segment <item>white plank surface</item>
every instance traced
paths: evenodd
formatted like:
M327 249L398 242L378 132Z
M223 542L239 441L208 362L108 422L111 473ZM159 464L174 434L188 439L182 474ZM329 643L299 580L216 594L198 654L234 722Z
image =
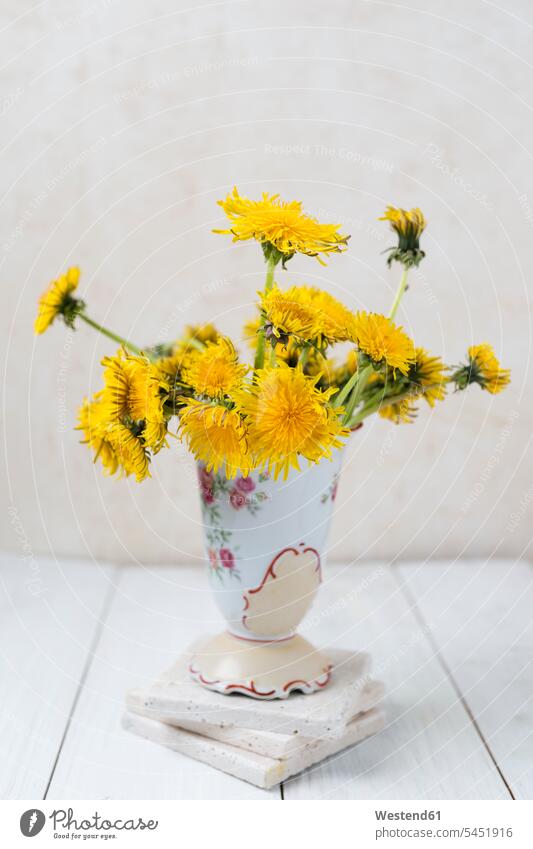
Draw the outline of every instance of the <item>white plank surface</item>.
M40 798L44 795L87 661L108 600L113 591L114 569L91 562L65 561L59 564L49 559L3 555L0 559L0 799Z
M370 652L375 660L375 676L384 680L388 690L385 702L388 724L382 733L285 783L285 799L356 798L446 799L465 798L506 799L509 794L481 739L434 652L424 627L416 619L391 569L377 564L372 566L330 570L316 613L312 613L307 637L319 643L332 643Z
M516 798L533 799L533 569L529 563L504 561L476 561L447 564L416 564L401 567L401 573L424 618L428 623L439 650L476 722Z
M533 798L532 634L533 583L527 563L495 562L393 566L368 565L330 568L317 604L304 627L305 636L323 645L369 651L375 658L374 675L384 679L388 688L386 703L388 722L384 732L284 783L285 799L356 798L489 798ZM95 564L41 559L31 566L16 556L0 556L0 798L40 798L48 791L48 798L179 798L280 799L280 791L265 792L176 753L141 740L121 729L124 695L128 688L149 684L198 634L221 628L202 567L116 569Z
M280 790L262 790L187 757L139 738L121 728L126 690L148 684L163 670L169 667L186 645L201 633L218 630L222 627L209 592L203 569L199 566L157 569L126 568L123 572L114 602L69 728L47 798L178 799L280 799Z

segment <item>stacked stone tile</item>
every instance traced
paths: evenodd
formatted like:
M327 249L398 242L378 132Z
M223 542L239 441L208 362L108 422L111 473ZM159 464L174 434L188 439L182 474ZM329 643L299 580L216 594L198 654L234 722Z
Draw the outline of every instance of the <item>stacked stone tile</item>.
M383 685L370 677L370 657L366 654L354 654L340 650L330 654L335 668L330 683L322 691L309 695L294 693L284 700L254 700L245 695L222 695L201 687L190 679L187 671L188 659L185 655L150 687L128 692L124 728L263 788L269 788L379 731L384 726L384 714L379 704L383 695Z

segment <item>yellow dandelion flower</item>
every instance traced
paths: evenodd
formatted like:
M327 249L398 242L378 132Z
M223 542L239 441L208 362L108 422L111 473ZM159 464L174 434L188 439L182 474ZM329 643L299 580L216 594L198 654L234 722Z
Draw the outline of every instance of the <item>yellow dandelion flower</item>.
M346 363L346 367L351 376L357 371L358 365L357 354L354 350L350 350L347 355Z
M389 256L387 261L389 265L394 261L399 261L407 267L417 266L426 254L419 247L419 240L426 226L426 221L422 212L418 207L409 211L389 206L380 220L389 221L393 230L397 233L399 240L398 246L389 249Z
M497 394L502 391L510 382L510 369L502 369L491 345L487 343L468 347L469 366L465 367L469 370L469 378L468 382L476 382L484 389L493 394Z
M297 253L315 257L324 265L319 255L344 251L349 237L339 234L339 225L320 224L316 219L302 212L302 203L297 201L285 202L276 195L263 194L261 200L256 201L240 196L236 187L224 200L218 201L231 223L231 228L224 230L217 230L213 232L233 235L233 241L255 239L268 249L270 245L280 254L285 262Z
M156 359L153 360L164 380L168 382L171 387L176 388L182 381L182 371L191 364L194 357L208 342L217 342L221 336L213 324L208 323L203 325L188 325L185 329L184 335L171 344L157 347L153 349Z
M308 290L310 295L312 308L315 315L315 330L319 345L324 341L328 344L350 340L353 334L354 316L342 303L326 291L310 287Z
M147 477L151 477L149 469L149 455L146 449L145 441L134 433L131 429L119 422L111 425L106 431L105 437L110 443L125 476L134 475L137 482L141 482Z
M287 292L282 294L288 296L290 291L291 300L313 316L313 326L308 332L309 338L316 339L319 345L345 341L352 338L354 314L333 296L327 292L318 288L309 286L294 286Z
M345 429L342 425L338 415L338 411L326 405L323 409L323 414L318 417L314 427L311 432L302 443L299 452L303 457L313 462L317 462L324 457L331 457L331 448L340 448L344 445L340 438L349 436L349 430Z
M85 400L79 411L79 424L78 429L83 431L85 438L83 442L89 445L95 453L94 462L101 460L105 474L113 475L118 472L122 475L128 476L133 473L139 483L149 476L149 456L143 439L128 427L117 421L110 421L107 415L103 392L98 392L91 401Z
M119 461L111 443L105 436L106 424L102 412L101 393L97 393L92 401L85 399L79 410L78 416L79 424L78 429L83 431L85 438L82 443L89 445L95 451L94 462L100 459L105 473L111 475L115 474L119 467Z
M182 341L186 343L191 339L199 341L203 343L211 342L215 342L219 339L220 334L216 327L211 323L207 323L202 325L187 325L185 329L184 336Z
M243 339L249 346L253 350L255 350L257 343L258 334L261 327L261 323L259 318L253 318L244 323L243 330Z
M167 429L167 417L164 411L164 403L168 395L169 385L162 375L159 367L142 356L127 355L120 349L116 356L104 358L102 362L105 368L104 375L105 386L102 395L103 413L109 423L133 424L137 427L141 426L139 433L147 447L156 453L164 446ZM129 442L122 452L129 450Z
M265 331L268 338L275 337L286 345L288 338L294 336L304 341L309 341L313 338L315 321L315 313L308 302L308 298L300 287L292 287L286 291L281 291L276 284L267 292L260 293L260 306L265 318Z
M222 337L214 325L209 324L195 326L189 325L186 329L185 334L169 346L163 346L155 363L172 387L182 382L182 372L191 365L194 358L204 348L207 343L216 342Z
M291 365L296 365L302 348L295 342L293 338L286 340L280 340L276 346L276 358ZM256 349L259 331L262 325L261 320L258 318L247 321L243 328L243 338L252 350Z
M415 362L415 349L412 341L403 330L386 317L380 314L363 312L357 313L354 317L353 332L353 340L361 351L369 357L376 364L384 363L394 371L398 369L401 373L407 376L411 364Z
M191 350L187 351L179 350L166 356L161 357L153 362L154 367L157 368L162 378L172 387L181 381L181 372L190 362L193 355Z
M187 357L192 353L202 350L206 343L219 341L220 334L213 324L208 323L203 325L187 325L182 336L170 344L155 346L151 351L155 360L164 373L176 378L177 374L185 364Z
M397 424L406 423L412 423L416 417L417 412L417 408L410 399L402 399L401 401L380 407L379 412L380 416Z
M302 351L302 347L292 338L285 343L281 341L276 345L276 360L294 367L296 366Z
M37 335L44 333L59 315L63 315L65 322L71 327L78 311L83 306L83 302L72 296L78 285L81 270L77 267L70 267L67 272L52 283L39 299L37 316L34 323L34 330Z
M306 373L317 378L320 384L332 385L336 383L336 379L339 373L339 368L333 359L322 356L319 352L313 352L308 359L305 369Z
M291 467L299 469L298 456L301 455L310 461L317 462L322 458L331 456L331 449L342 446L339 438L347 434L342 427L337 411L333 412L328 402L334 390L320 392L316 387L316 378L307 377L300 370L281 365L277 368L265 368L256 372L256 382L245 392L240 393L236 399L239 407L245 416L249 431L249 442L252 447L256 464L273 470L276 478L282 473L286 477Z
M448 381L448 377L446 373L446 367L439 357L430 356L428 352L423 348L416 348L415 353L415 362L410 369L409 376L410 380L415 387L415 391L423 396L431 408L437 400L444 400L446 393L446 385Z
M222 337L215 343L208 342L204 351L193 354L182 372L183 381L191 386L197 394L219 399L228 394L241 385L243 379L248 370L247 366L239 364L237 354L230 340L226 337Z
M228 478L235 477L239 471L243 476L247 476L252 467L249 453L246 427L240 415L236 410L192 399L183 398L184 406L180 412L179 434L187 443L190 450L197 460L204 462L208 471L217 472L222 468Z
M347 340L352 337L354 316L344 305L328 293L315 287L301 286L294 286L283 292L275 284L269 292L261 293L261 308L266 318L268 338L269 332L286 341L292 335L303 341L315 341L317 345L330 344Z
M384 387L388 382L390 386L390 380L384 374L379 372L373 371L368 377L366 381L367 385L375 388L378 384L380 387Z

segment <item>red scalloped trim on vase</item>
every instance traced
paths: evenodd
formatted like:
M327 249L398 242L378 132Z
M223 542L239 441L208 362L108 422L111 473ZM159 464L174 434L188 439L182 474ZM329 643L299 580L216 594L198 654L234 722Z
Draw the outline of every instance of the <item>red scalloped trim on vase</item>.
M189 664L188 670L191 675L197 680L207 687L212 687L220 684L220 679L215 679L211 681L203 676L199 670L195 669L192 664Z
M308 688L313 687L323 688L328 684L331 678L331 671L333 667L331 664L323 671L324 678L318 678L313 681L309 682L302 679L296 679L287 683L283 687L284 692L289 692L294 689L302 687Z
M224 686L225 692L234 691L242 691L247 694L251 694L255 697L262 698L269 698L275 695L276 691L275 689L268 691L258 691L252 679L249 686L242 684L228 684Z
M276 689L266 690L259 690L252 679L248 684L240 683L225 683L219 680L209 681L191 663L188 668L190 673L194 680L206 687L222 694L240 693L256 699L264 699L287 698L292 691L299 690L305 694L310 694L319 689L323 689L331 680L332 665L328 666L320 677L311 681L307 681L303 679L294 679Z

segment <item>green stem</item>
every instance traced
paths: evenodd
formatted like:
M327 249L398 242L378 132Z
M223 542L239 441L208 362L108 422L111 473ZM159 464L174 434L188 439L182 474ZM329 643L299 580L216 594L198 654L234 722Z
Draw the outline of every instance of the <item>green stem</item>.
M309 346L305 346L302 350L298 362L298 364L303 371L307 364L310 351Z
M254 369L257 370L263 367L264 363L265 343L265 336L264 332L261 328L258 332L257 348L256 351L254 363Z
M352 427L362 421L370 415L378 411L383 405L383 407L398 403L406 399L410 398L414 400L418 397L422 397L422 395L416 396L410 391L388 395L381 393L371 396L355 417L352 418L348 425ZM426 392L434 388L437 388L438 384L425 387Z
M84 313L80 311L79 317L89 325L120 345L128 349L132 352L138 355L142 354L141 349L126 339L114 333L96 322L90 318Z
M362 409L347 423L346 427L352 428L363 421L369 416L376 412L380 407L375 407L377 408Z
M334 397L333 402L333 406L337 407L342 405L344 401L347 397L353 388L358 378L359 373L357 369L340 392Z
M265 291L267 292L271 290L274 282L274 276L275 268L277 263L275 258L270 257L267 261L267 270L265 282Z
M381 406L387 406L384 402L384 398L381 398L376 401L375 399L366 403L349 422L349 426L352 427L362 421L370 415L378 411Z
M270 358L270 363L269 363L272 368L276 367L277 362L276 359L276 351L275 347L271 347Z
M265 338L264 329L259 329L257 345L254 366L255 370L263 368L265 356ZM274 281L274 273L277 262L275 258L271 254L267 260L267 267L265 283L265 292L271 291Z
M373 370L372 365L369 364L361 370L359 378L354 388L351 396L346 407L343 423L347 424L353 414L353 412L359 402L361 395L370 375Z
M388 317L392 320L394 319L398 308L407 287L408 269L407 267L404 267L403 271L397 291Z

